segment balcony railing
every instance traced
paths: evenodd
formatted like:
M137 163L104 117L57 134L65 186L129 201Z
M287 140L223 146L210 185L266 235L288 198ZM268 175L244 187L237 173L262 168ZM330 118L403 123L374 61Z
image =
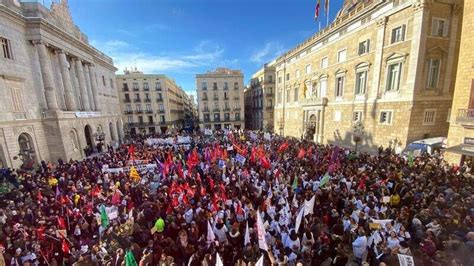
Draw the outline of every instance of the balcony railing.
M208 117L207 119L205 118L202 120L206 123L210 123L210 119Z
M241 111L241 108L240 107L236 107L235 109L234 107L234 111Z
M213 90L218 90L218 87L217 86L213 86Z
M225 121L227 122L230 121L230 117L225 117L224 120Z
M133 90L134 91L139 91L139 88L138 87L134 87Z
M240 88L238 86L234 86L234 90L238 90Z
M141 102L141 99L140 98L136 98L135 97L134 102Z
M128 92L129 90L129 88L128 87L124 87L123 86L122 91Z
M220 118L214 118L214 122L220 122Z
M207 87L202 87L202 90L207 90Z
M146 98L145 100L144 98L144 102L151 102L151 99L150 98Z
M123 102L125 103L129 103L132 101L129 99L124 99Z
M209 112L209 108L205 107L204 109L203 107L203 112Z
M223 90L228 90L230 88L227 86L225 86L224 85Z
M145 112L149 114L154 112L152 111L154 110L146 110Z
M469 126L474 126L474 109L458 109L458 112L456 118L456 123L459 124Z
M163 98L157 98L156 101L159 102L163 102Z
M202 99L203 101L207 101L208 99L208 97L203 97Z
M165 113L165 110L160 110L157 112L161 113Z
M142 114L143 112L143 110L136 110L135 113L138 114Z
M240 97L234 97L234 100L239 101L240 99Z
M149 91L150 90L149 87L144 87L143 90L145 91Z
M231 109L228 107L226 107L222 110L226 111L230 111Z
M220 108L214 108L213 111L215 112L219 112L220 110Z
M127 114L133 114L133 111L131 110L125 110L124 113Z
M160 121L160 125L165 125L166 123L166 121Z
M213 100L218 101L220 99L217 97L213 97Z

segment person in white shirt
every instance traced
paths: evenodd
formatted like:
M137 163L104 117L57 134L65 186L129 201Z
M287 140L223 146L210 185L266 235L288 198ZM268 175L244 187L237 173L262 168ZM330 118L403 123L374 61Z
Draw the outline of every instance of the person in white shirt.
M355 260L355 261L358 265L362 265L362 262L367 252L367 238L363 229L360 228L358 231L358 235L356 239L352 242L353 252Z

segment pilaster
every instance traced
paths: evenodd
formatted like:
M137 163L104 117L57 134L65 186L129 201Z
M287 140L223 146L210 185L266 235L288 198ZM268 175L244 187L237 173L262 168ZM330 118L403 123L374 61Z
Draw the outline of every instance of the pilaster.
M52 69L51 61L49 56L48 51L44 42L39 40L33 42L37 48L38 52L39 59L42 77L43 81L44 91L46 99L48 110L59 110L55 91L55 87Z

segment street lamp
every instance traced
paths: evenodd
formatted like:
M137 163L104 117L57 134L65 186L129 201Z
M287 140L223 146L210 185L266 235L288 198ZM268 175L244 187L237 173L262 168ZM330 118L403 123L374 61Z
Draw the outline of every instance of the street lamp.
M364 127L361 121L358 121L353 124L353 137L355 144L355 153L357 153L358 148L358 144L362 139L362 137L364 133Z

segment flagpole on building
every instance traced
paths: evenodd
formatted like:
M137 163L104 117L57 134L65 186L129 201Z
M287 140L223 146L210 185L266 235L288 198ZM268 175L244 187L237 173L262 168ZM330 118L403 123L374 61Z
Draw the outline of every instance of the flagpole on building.
M326 15L326 21L327 19L326 23L327 21L326 27L329 27L329 4L327 4ZM325 0L327 1L329 0Z
M321 28L321 21L319 18L318 25L318 32L320 32Z

